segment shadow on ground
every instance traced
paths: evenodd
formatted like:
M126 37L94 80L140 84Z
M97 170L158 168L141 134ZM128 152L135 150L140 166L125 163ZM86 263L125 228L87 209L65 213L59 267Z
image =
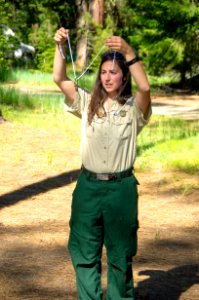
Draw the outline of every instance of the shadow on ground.
M57 236L61 232L65 235L67 234L64 222L57 222L56 225L54 221L46 221L34 226L8 227L4 226L0 232L1 245L0 252L0 299L7 300L7 299L24 300L30 299L49 300L76 300L75 276L69 254L66 245L63 245L63 240L53 240L53 236ZM173 237L156 241L151 238L145 240L135 260L134 271L138 271L139 278L136 289L136 300L179 300L181 295L194 285L199 283L199 277L197 274L199 267L193 254L197 251L197 240L195 236L195 229L190 229L187 233L185 228L181 228L179 236L176 237L173 228L167 228L168 233L173 231ZM103 274L106 274L106 258L103 254ZM44 237L53 234L47 241ZM185 235L189 233L189 240ZM176 260L176 253L180 256ZM194 296L191 300L197 300ZM41 235L37 236L40 230ZM184 233L184 239L182 239Z
M139 300L179 300L182 293L183 293L195 284L199 284L199 277L197 274L199 267L197 264L188 265L182 265L171 269L166 271L158 270L144 270L138 273L141 275L149 276L150 277L138 283L138 287L136 289L136 299Z
M39 182L33 183L22 188L0 196L0 210L4 207L13 205L21 201L23 201L31 197L35 196L39 194L48 192L50 190L65 186L77 180L78 175L80 171L81 170L71 170L73 171L63 173L59 175L45 179Z

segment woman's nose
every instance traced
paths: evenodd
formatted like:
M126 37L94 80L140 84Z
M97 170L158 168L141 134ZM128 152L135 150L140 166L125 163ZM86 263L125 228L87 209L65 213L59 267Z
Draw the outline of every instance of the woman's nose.
M106 81L108 81L110 80L110 74L108 72L106 75L106 79L105 77Z

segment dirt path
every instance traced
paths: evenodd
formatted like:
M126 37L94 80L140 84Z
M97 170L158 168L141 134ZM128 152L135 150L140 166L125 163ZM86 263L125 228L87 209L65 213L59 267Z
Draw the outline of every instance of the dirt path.
M171 116L185 119L189 120L198 119L199 117L199 95L177 95L173 96L154 96L152 100L153 104L153 112L154 114Z
M0 128L0 142L1 146L0 159L1 170L0 207L0 300L27 300L31 299L44 300L76 300L75 278L69 255L66 247L68 236L68 222L70 214L71 194L75 184L80 164L78 147L69 141L67 145L62 143L66 133L57 130L51 131L13 123L3 123ZM136 174L141 184L139 188L140 195L139 206L140 225L139 234L139 251L134 260L134 277L136 289L137 300L197 300L199 296L199 276L198 272L199 252L199 236L198 232L199 224L199 209L198 205L199 195L199 189L191 189L198 184L198 177L180 173L164 173L159 170L155 170L149 174L141 173ZM106 258L104 252L103 261L103 287L106 288Z

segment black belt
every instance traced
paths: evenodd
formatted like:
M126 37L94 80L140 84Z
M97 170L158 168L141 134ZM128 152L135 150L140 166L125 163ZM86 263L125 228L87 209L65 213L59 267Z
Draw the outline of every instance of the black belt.
M90 177L94 178L98 180L111 181L112 179L112 181L123 178L128 177L129 177L133 174L132 173L133 168L131 168L127 170L121 172L109 173L96 173L86 169L83 165L81 168L82 173L83 173Z

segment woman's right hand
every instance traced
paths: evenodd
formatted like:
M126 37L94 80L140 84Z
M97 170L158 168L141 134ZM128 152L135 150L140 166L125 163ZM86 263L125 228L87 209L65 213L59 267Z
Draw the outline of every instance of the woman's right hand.
M64 44L68 37L69 31L69 30L62 27L61 28L57 30L55 34L54 39L56 43Z

